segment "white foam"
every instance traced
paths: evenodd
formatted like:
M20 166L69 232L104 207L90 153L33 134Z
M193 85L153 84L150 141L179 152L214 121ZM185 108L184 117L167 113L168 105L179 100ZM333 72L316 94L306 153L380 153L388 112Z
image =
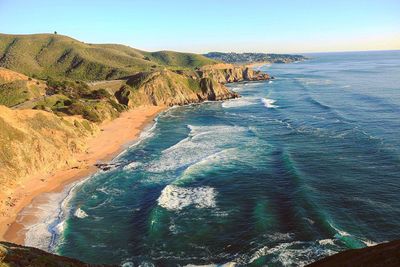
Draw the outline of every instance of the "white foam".
M80 208L79 208L75 211L74 215L75 217L83 219L81 218L84 218L88 217L88 215L85 211Z
M131 162L122 168L124 169L122 170L128 171L126 170L131 170L136 169L142 165L142 163L140 162Z
M276 103L276 100L266 98L262 98L261 101L263 103L265 107L270 108L275 108L280 107L273 104Z
M289 241L293 239L294 235L294 233L283 233L277 232L272 234L266 235L266 239L271 242L271 241L275 242L278 241L282 242L283 241Z
M265 256L271 255L270 264L278 263L284 266L304 266L309 264L314 261L314 259L319 257L333 255L335 251L328 249L321 249L318 244L307 242L293 241L295 242L283 243L278 245L270 248L271 247L266 246L259 249L250 257L248 264L250 264L259 258Z
M333 83L333 81L328 79L324 79L308 78L297 78L295 79L301 82L306 85L329 85Z
M321 240L318 240L318 243L321 245L334 245L334 241L336 240L333 239L325 239Z
M242 97L240 98L238 98L225 101L222 103L222 107L225 108L232 108L248 106L256 104L254 98L250 98Z
M35 247L47 251L52 252L56 246L65 228L65 222L69 213L69 208L68 204L74 193L76 188L92 176L90 176L85 179L71 184L65 188L61 193L50 193L43 195L45 201L34 207L28 207L21 212L22 216L34 215L37 219L34 224L24 225L26 229L24 244L27 246Z
M125 262L120 266L123 267L134 267L134 263L132 262Z
M360 240L367 246L368 246L368 247L377 245L379 243L370 240L364 239Z
M180 187L173 185L167 185L162 191L160 196L158 199L158 203L160 206L169 210L173 210L178 211L188 206L193 206L197 208L211 208L216 207L215 196L216 196L216 192L214 188L206 186L204 187L190 187L186 188Z
M35 209L30 210L30 207L25 208L21 213L22 216L28 216L32 214L38 219L34 224L24 225L26 231L24 243L26 246L35 247L46 251L50 251L49 246L52 238L52 234L49 230L49 226L55 221L60 211L59 203L63 200L62 199L66 195L52 193L46 195L46 202L41 204Z
M237 263L235 262L227 262L229 263L221 264L210 264L200 265L190 264L183 266L186 267L232 267L237 266Z
M159 159L152 162L147 166L147 170L151 172L161 172L175 170L182 167L187 167L196 163L212 155L230 147L235 147L239 139L244 138L243 133L249 129L242 127L225 125L209 126L198 126L188 125L190 132L188 136L172 146L163 151Z
M225 165L230 164L231 162L237 158L238 150L237 148L229 148L215 153L189 166L183 173L174 183L178 183L186 180L192 175L196 173L200 172L204 173L209 168L214 168L212 167L216 165L214 164Z
M330 225L338 234L339 235L343 237L347 236L351 236L349 233L339 229L330 223L329 223Z

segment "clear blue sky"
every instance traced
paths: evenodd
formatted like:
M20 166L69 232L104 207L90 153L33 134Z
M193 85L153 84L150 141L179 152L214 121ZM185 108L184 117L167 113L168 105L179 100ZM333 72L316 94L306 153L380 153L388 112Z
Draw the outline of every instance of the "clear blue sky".
M120 43L147 50L172 50L196 52L218 51L255 52L307 52L330 51L400 49L400 0L358 0L336 1L312 0L308 1L266 0L172 0L168 1L156 0L67 0L63 1L53 0L0 0L0 33L38 33L58 31L58 33L70 36L85 42L98 43Z

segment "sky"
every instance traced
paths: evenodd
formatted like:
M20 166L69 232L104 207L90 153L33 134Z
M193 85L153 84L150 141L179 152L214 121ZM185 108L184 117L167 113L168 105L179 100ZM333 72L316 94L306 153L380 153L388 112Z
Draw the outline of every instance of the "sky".
M168 50L202 53L211 51L234 52L256 52L277 53L382 50L393 50L400 49L400 0L330 0L289 1L285 0L171 0L167 1L157 0L64 0L0 0L0 33L18 34L49 33L56 31L60 34L67 35L87 43L118 43L149 51Z

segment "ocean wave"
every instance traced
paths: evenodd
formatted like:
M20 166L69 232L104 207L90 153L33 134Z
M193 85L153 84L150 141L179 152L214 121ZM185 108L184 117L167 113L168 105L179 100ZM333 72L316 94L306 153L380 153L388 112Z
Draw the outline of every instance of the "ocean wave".
M52 232L48 230L50 225L58 226L57 218L60 212L60 203L65 196L65 192L59 194L51 193L46 195L46 202L41 204L36 210L32 210L28 207L21 212L22 216L29 216L33 213L37 220L34 224L24 225L26 230L24 244L27 246L35 247L46 251L50 251L50 245L52 238Z
M328 79L324 79L310 78L296 78L295 80L299 81L300 82L305 85L329 85L333 84L333 81Z
M328 239L330 238L326 239L318 240L318 243L321 245L334 245L335 243L335 239Z
M261 98L261 102L263 103L266 108L277 108L280 106L274 105L276 102L277 101L272 99L266 98Z
M307 97L306 100L307 101L312 104L325 110L330 110L333 109L329 106L319 101L314 98L310 97Z
M47 201L43 204L42 204L33 211L37 220L34 224L26 225L26 229L24 244L28 246L39 248L46 251L53 252L58 243L66 226L66 220L69 214L69 202L74 195L78 186L82 184L92 176L90 176L85 179L71 184L65 188L61 193L52 193L46 194ZM29 215L29 210L23 215Z
M183 139L174 145L162 151L160 158L150 163L147 167L147 171L158 173L160 172L176 170L180 168L187 167L227 148L235 146L240 139L244 137L248 129L243 127L226 125L210 126L200 126L188 125L190 132L187 137Z
M257 250L250 258L247 264L250 264L262 257L270 256L268 259L270 264L278 264L285 266L304 266L313 262L317 259L331 255L337 252L337 251L327 248L321 247L321 245L314 242L310 242L295 241L283 243L272 247L265 246Z
M379 244L375 242L362 237L357 237L343 230L342 230L335 226L331 223L328 224L337 232L334 236L337 240L339 240L344 243L347 247L354 249L358 248L362 248L366 246L372 246L377 244Z
M162 191L160 196L157 201L160 206L168 210L178 211L188 206L193 206L197 208L211 208L216 207L215 196L216 196L216 192L214 188L206 186L204 187L189 187L185 188L172 185L167 185Z
M173 182L174 185L182 185L190 181L195 174L200 173L205 173L209 168L213 168L216 164L225 166L232 163L232 161L236 160L238 156L237 148L228 148L210 155L191 165L186 169L184 171L180 177Z

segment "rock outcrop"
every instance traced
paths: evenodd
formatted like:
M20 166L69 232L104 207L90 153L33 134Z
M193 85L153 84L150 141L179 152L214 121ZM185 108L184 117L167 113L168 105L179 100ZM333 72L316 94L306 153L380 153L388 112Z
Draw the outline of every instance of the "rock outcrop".
M396 267L400 266L400 240L396 240L371 247L360 249L347 250L328 257L308 265L310 267L378 267L382 266L389 267ZM0 266L20 267L27 266L43 267L54 266L83 267L103 267L110 266L112 265L91 264L87 264L75 259L56 255L35 248L22 246L6 242L0 242Z
M24 267L26 266L43 267L61 266L66 267L111 267L111 265L106 265L88 264L75 259L70 258L56 255L35 248L22 246L6 242L0 242L0 266L15 267Z
M127 84L114 94L120 103L132 107L142 105L163 105L170 106L201 102L207 100L220 100L238 97L236 93L232 92L221 83L209 77L202 77L193 71L181 72L175 72L166 70L147 73L139 73L128 78Z
M360 249L354 249L341 252L318 261L307 266L311 267L338 267L336 266L345 267L378 267L382 266L389 267L396 267L400 266L400 240L396 240L390 242L384 243L374 246L364 248Z
M215 65L205 66L201 68L197 71L200 77L206 77L214 79L218 82L223 84L228 83L244 81L255 81L268 80L272 78L269 75L260 71L253 70L252 68L235 65L229 64L217 64Z
M127 77L126 85L121 87L115 94L115 96L121 104L130 106L149 105L165 105L169 106L196 103L208 100L221 100L239 97L238 94L229 90L224 84L228 83L246 81L258 81L272 79L269 75L260 71L256 71L248 67L244 67L228 64L217 64L208 66L195 70L178 70L176 71L166 70L150 72L143 72Z

